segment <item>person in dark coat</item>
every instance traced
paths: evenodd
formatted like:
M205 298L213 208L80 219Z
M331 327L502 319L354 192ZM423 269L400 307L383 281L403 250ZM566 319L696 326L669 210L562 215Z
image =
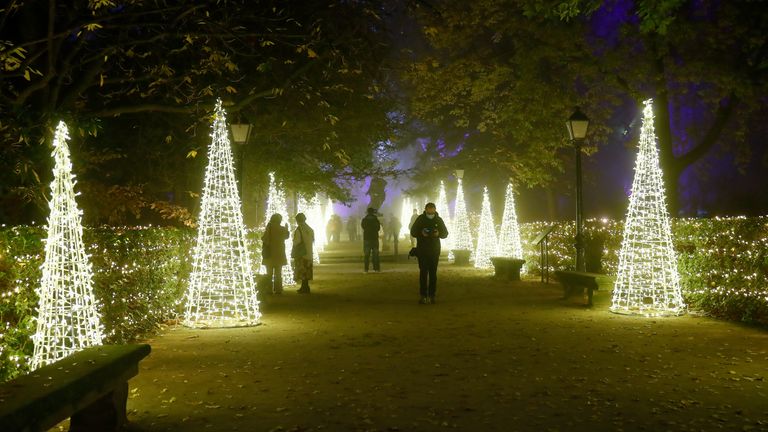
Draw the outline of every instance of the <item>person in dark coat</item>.
M369 272L369 265L372 254L373 266L373 272L380 272L379 247L379 232L381 228L381 225L376 214L376 209L368 207L366 216L362 220L361 225L363 232L364 272Z
M282 220L282 216L276 213L271 216L269 221L262 236L262 261L267 270L267 275L274 294L281 295L283 290L282 279L282 267L288 264L286 256L285 244L285 240L289 238L289 231L287 225L281 225Z
M417 256L420 272L419 280L420 284L420 304L434 304L435 302L437 275L437 270L441 249L441 244L440 240L447 238L448 232L445 224L442 218L437 214L435 203L426 204L424 213L418 216L411 226L411 235L417 239Z

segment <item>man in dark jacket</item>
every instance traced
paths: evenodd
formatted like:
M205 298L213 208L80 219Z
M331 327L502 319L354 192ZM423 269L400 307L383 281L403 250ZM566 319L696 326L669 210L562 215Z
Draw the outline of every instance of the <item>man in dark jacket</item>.
M442 218L436 213L436 207L434 203L426 204L424 213L418 216L411 226L411 235L417 239L417 255L420 271L420 304L435 304L437 274L437 269L441 248L441 244L440 239L445 239L449 235L445 224Z
M366 216L362 219L361 226L363 230L364 270L367 274L369 270L369 263L372 254L373 266L373 272L380 272L379 249L379 233L381 226L376 214L376 209L368 207Z

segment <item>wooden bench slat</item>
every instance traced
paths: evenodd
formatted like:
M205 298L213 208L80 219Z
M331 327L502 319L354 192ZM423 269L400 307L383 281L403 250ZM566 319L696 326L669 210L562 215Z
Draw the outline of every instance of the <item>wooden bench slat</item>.
M111 345L91 347L4 384L0 384L0 424L9 430L44 430L71 416L106 395L138 373L138 362L149 354L151 349L148 344L138 345Z

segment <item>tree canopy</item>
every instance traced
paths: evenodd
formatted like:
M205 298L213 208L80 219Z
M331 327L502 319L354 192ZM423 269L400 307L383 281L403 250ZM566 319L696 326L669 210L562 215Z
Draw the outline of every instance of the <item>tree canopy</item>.
M497 169L529 185L548 184L568 153L558 151L568 145L562 123L577 104L592 118L586 151L595 151L598 143L604 143L612 129L620 127L631 133L632 117L617 125L616 112L628 103L638 106L641 100L654 96L662 159L669 180L667 187L674 200L678 178L681 172L717 145L749 155L743 128L761 114L767 82L766 7L761 2L739 1L608 1L482 0L467 2L439 1L413 1L421 29L431 49L418 54L405 77L413 85L412 114L442 131L454 130L454 141L467 144L459 157L490 170ZM680 110L696 110L696 123L686 124L680 121Z
M159 176L141 169L142 161L124 161L129 155L166 162L149 165L189 169L189 159L195 159L207 145L210 113L216 97L229 99L230 119L254 123L257 165L279 171L278 176L294 182L299 188L327 189L340 195L331 178L340 173L355 175L371 167L371 147L387 135L389 101L384 92L388 78L378 67L385 58L387 36L378 1L307 0L289 3L275 0L140 1L60 1L12 0L0 12L0 91L4 173L3 183L19 196L42 203L49 150L45 141L54 122L63 119L70 122L82 142L81 156L94 164L113 161L110 175L124 179L111 184L102 178L100 189L118 201L135 197L137 209L148 206L157 190ZM119 167L138 167L146 177L138 178L130 172L119 174ZM98 175L85 176L95 181Z

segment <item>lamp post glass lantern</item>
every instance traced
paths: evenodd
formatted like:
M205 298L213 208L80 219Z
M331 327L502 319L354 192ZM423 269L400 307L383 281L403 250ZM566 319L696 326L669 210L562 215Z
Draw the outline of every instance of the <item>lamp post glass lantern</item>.
M589 124L589 118L577 108L566 122L566 126L570 137L574 144L576 155L576 236L575 240L576 258L576 271L585 271L583 228L582 171L581 160L581 149L583 141L586 136Z
M248 123L234 123L230 125L233 139L239 148L238 179L240 190L240 196L241 202L244 202L243 190L243 181L244 161L245 147L248 142L251 133L252 125Z

